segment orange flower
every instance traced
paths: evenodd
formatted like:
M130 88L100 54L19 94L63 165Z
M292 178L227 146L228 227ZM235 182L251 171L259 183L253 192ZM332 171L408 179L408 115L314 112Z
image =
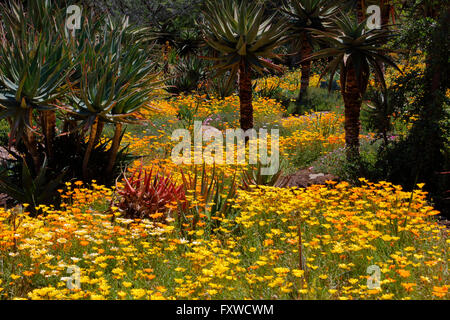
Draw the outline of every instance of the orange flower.
M434 286L433 289L433 295L441 298L443 297L447 294L448 290L448 286L445 285L441 287Z
M410 272L406 270L402 269L398 269L400 270L397 270L397 272L401 277L406 278L410 276Z
M402 283L401 285L404 287L407 292L409 292L413 291L413 287L416 286L416 283Z
M156 219L161 217L165 214L161 212L157 212L148 216L152 217L150 218Z

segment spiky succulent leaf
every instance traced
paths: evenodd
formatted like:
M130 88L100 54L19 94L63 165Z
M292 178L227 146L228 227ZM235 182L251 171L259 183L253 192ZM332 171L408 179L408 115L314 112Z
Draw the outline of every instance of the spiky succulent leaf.
M206 43L222 55L216 59L217 63L216 68L219 70L223 69L230 70L235 74L238 70L237 66L243 61L247 67L261 72L265 69L271 66L263 63L263 59L275 59L280 57L273 53L274 49L282 44L286 41L286 33L287 27L284 19L275 22L274 15L266 20L264 16L264 8L256 2L230 0L220 1L214 1L208 0L205 4L205 16L204 35Z
M349 66L355 69L358 85L363 92L366 87L371 66L374 71L376 77L383 87L385 87L384 75L381 71L381 64L382 62L395 68L401 72L397 65L387 55L387 53L394 50L389 49L384 46L388 39L395 36L386 29L373 29L369 31L364 30L366 21L359 23L345 16L336 19L337 29L331 31L311 30L312 34L317 38L329 44L330 48L323 49L316 52L303 60L310 60L329 57L334 57L326 68L324 73L329 73L333 76L339 68L343 74ZM343 82L342 86L346 86Z

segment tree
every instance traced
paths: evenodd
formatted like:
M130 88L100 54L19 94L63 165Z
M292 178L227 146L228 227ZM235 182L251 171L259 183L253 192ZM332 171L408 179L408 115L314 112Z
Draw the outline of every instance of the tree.
M390 20L391 15L393 19L393 21L395 21L394 16L394 7L392 3L392 0L380 0L379 4L381 12L381 27L385 27L389 24Z
M264 20L264 8L253 2L232 0L223 1L206 1L205 6L205 22L204 35L206 43L221 54L218 58L211 58L219 63L215 66L219 75L231 70L230 82L235 74L239 74L240 120L241 129L246 130L253 128L252 83L252 71L262 73L268 69L280 70L281 69L268 59L280 58L273 51L286 40L287 27L284 18L275 23L272 17Z
M318 38L329 43L331 47L317 52L305 59L314 59L328 57L334 57L324 71L331 74L329 87L331 88L332 81L338 69L340 70L341 91L345 105L345 139L347 151L347 159L353 161L359 157L360 112L363 95L367 89L371 68L375 74L376 78L381 84L383 88L386 88L384 77L382 70L381 63L386 63L400 70L395 63L384 54L389 51L381 46L391 37L386 29L374 29L369 31L365 31L365 21L359 23L345 16L341 18L336 19L337 30L330 32L315 30L314 32Z
M330 28L333 22L332 18L336 16L338 9L333 3L327 0L291 0L288 5L284 6L281 10L288 18L291 36L291 39L295 41L300 49L300 54L302 59L312 54L314 46L318 44L314 40L311 30L319 30L324 31ZM301 103L306 93L309 86L311 67L311 60L304 60L301 64L301 85L297 101Z
M362 23L365 19L365 9L366 11L365 5L365 1L363 0L356 0L356 9L357 19L358 23Z
M110 19L102 34L101 39L97 40L95 33L87 31L79 53L81 62L76 66L81 79L78 86L68 98L71 104L64 109L78 119L82 120L84 127L89 130L88 144L84 156L82 166L83 177L86 181L89 176L88 167L91 154L101 135L104 123L112 123L115 127L115 132L110 146L108 163L105 170L105 175L111 175L116 159L122 137L122 128L124 123L136 122L136 112L146 104L150 94L160 82L156 81L156 77L160 74L154 72L154 64L148 58L143 48L141 38L142 29L126 26L123 21L119 22Z
M26 2L27 12L23 3L14 1L0 5L0 11L3 21L3 35L0 47L0 81L2 88L0 92L0 119L7 119L11 127L9 145L17 145L22 141L33 161L34 166L33 171L37 172L41 166L42 159L36 138L34 115L39 114L43 130L43 134L47 143L46 147L48 156L52 157L52 144L55 128L55 108L51 106L56 100L64 96L68 89L65 80L72 70L72 63L69 57L67 45L64 38L64 34L60 31L63 24L62 11L57 7L51 5L50 1L40 1L33 0Z

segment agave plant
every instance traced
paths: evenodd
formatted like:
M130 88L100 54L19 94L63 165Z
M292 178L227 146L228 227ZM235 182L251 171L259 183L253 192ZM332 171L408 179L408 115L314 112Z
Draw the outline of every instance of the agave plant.
M367 88L370 74L372 69L375 74L376 78L385 90L386 86L381 64L383 63L392 66L401 72L397 65L389 58L385 54L391 50L382 47L384 43L394 35L385 29L374 29L369 31L365 31L365 21L359 23L345 16L335 20L338 27L336 31L329 32L316 30L313 31L316 36L322 40L330 43L330 48L321 50L304 59L314 59L328 57L334 57L326 68L325 73L329 72L331 74L329 88L331 88L333 78L339 68L340 72L341 90L345 105L345 138L347 150L347 156L349 160L359 157L360 112L362 103L362 98Z
M235 92L235 88L236 74L232 75L226 73L219 76L211 77L207 83L207 92L210 97L215 97L220 99L224 99L230 96Z
M303 59L312 54L314 46L318 46L316 39L312 35L311 30L319 30L323 31L330 30L333 26L333 18L338 14L338 7L332 2L328 0L290 0L287 5L281 8L281 12L285 14L288 18L290 28L291 38L297 45L295 46L300 49L300 54ZM299 103L303 100L309 86L311 67L311 60L304 60L301 64L301 85L298 97L297 99Z
M239 74L240 120L241 129L246 130L253 127L252 84L252 71L262 73L268 69L281 69L269 60L279 58L273 51L286 41L286 24L284 18L276 22L273 16L265 20L264 13L264 8L256 2L240 1L235 0L213 1L208 0L205 4L205 25L204 34L207 44L220 53L218 58L210 58L218 62L216 67L219 75L231 69L230 81L234 80L233 75Z

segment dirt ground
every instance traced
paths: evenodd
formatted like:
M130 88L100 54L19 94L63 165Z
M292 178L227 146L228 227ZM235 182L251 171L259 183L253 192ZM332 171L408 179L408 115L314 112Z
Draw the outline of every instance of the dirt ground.
M308 187L312 185L322 185L326 184L326 181L339 181L339 178L333 175L329 174L318 173L314 171L312 167L311 168L305 169L300 170L293 174L288 176L283 177L283 186L285 182L286 183L285 187L295 187L304 188Z

